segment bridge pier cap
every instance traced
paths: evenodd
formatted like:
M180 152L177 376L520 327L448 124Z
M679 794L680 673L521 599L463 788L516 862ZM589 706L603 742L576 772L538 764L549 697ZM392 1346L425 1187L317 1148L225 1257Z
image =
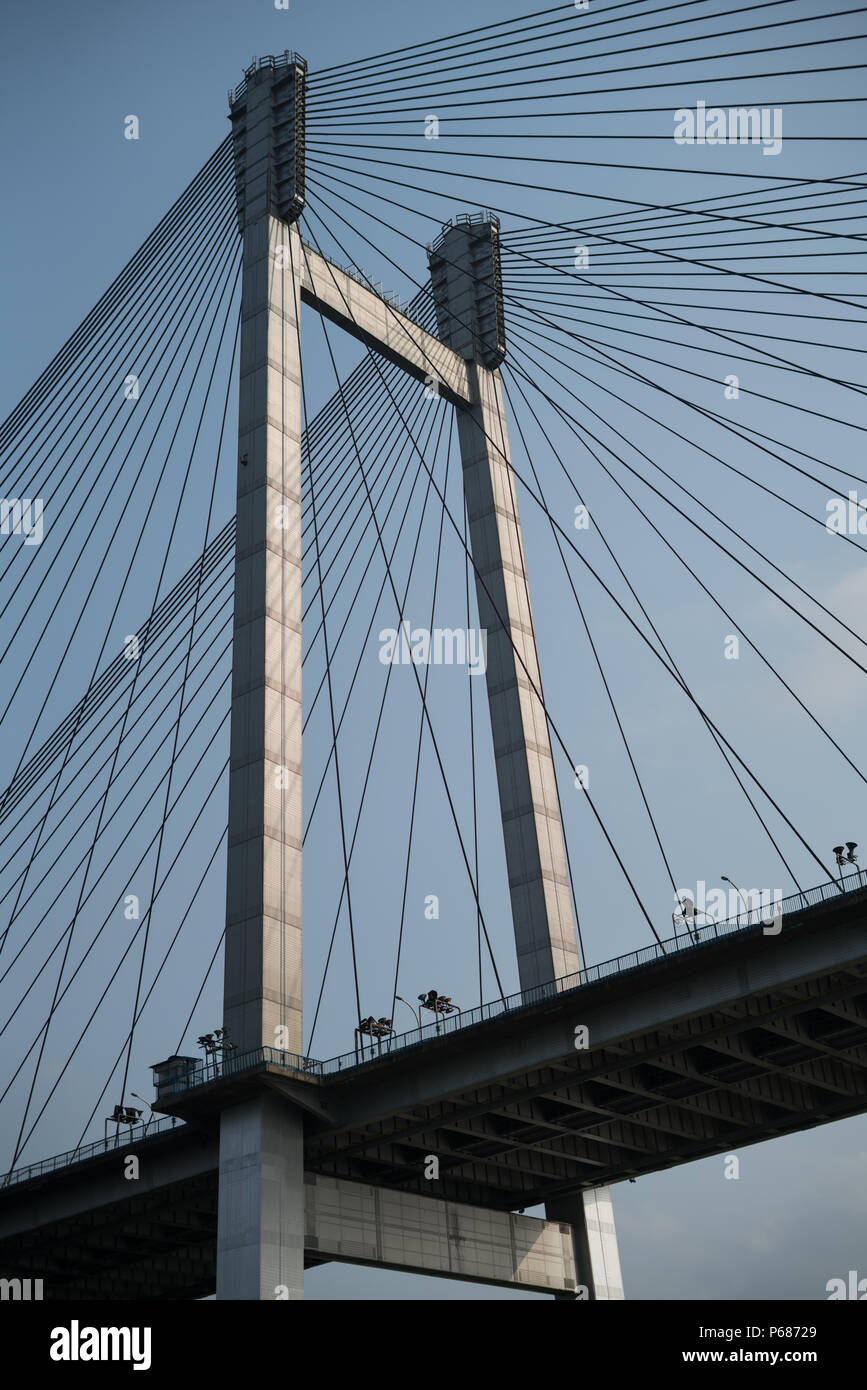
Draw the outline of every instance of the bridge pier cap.
M491 370L496 369L506 357L506 344L502 286L499 220L493 213L482 211L474 214L460 214L443 226L441 233L427 249L440 338L464 359L473 361Z
M245 70L243 83L229 94L230 120L232 124L239 231L267 213L289 224L297 220L305 205L305 116L307 61L288 49L279 55L270 55L257 59Z

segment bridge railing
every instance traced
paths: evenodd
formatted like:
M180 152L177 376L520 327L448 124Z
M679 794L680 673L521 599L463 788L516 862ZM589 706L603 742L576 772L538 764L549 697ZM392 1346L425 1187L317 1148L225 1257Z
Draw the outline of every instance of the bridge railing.
M560 995L682 953L694 951L715 940L761 928L775 930L783 917L865 888L860 875L854 873L841 880L832 881L790 896L777 903L766 902L725 921L705 920L691 930L587 968L583 971L464 1010L458 1010L407 1032L382 1039L324 1061L265 1047L241 1054L230 1054L221 1062L205 1063L159 1088L160 1099L178 1095L198 1085L270 1064L308 1076L324 1077L337 1074L474 1025L527 1008Z
M207 1060L170 1079L159 1079L157 1086L157 1097L160 1102L185 1093L191 1089L221 1079L230 1078L270 1063L302 1074L322 1075L322 1063L311 1058L270 1047L263 1047L241 1053L229 1052L218 1059Z
M160 1085L158 1099L165 1100L215 1080L241 1074L269 1064L302 1076L324 1077L338 1074L488 1020L531 1007L543 1001L680 954L700 950L714 940L764 927L776 929L782 918L842 897L867 892L860 872L789 896L776 905L754 908L728 920L700 922L696 935L684 933L611 959L576 973L490 1002L468 1010L459 1010L408 1032L323 1061L268 1047L241 1053L229 1053L220 1060L203 1061L188 1072ZM172 1116L131 1128L128 1138L98 1141L14 1171L0 1178L0 1188L117 1149L122 1149L166 1131L178 1122Z
M228 93L230 107L244 96L247 90L249 80L256 72L266 68L277 70L289 66L299 66L305 73L308 67L307 60L300 55L292 51L284 50L282 54L276 55L267 55L261 58L255 59L245 71L244 78L240 85Z
M173 1117L163 1117L138 1125L128 1127L127 1137L121 1137L119 1130L116 1136L92 1142L69 1151L14 1170L0 1177L0 1189L106 1153L125 1150L134 1144L176 1127L179 1122Z
M302 235L300 239L303 246L317 257L347 276L408 319L424 332L428 332L414 314L419 302L424 299L423 291L406 302L398 292L384 289L381 281L375 281L362 270L353 265L345 265L333 258L324 256L321 251Z
M866 888L859 872L792 895L779 902L753 907L733 918L720 921L710 919L697 923L694 933L686 930L675 936L586 968L582 971L458 1013L441 1017L438 1021L385 1040L377 1050L368 1047L361 1056L356 1052L346 1053L320 1064L320 1075L331 1075L449 1033L534 1005L562 994L688 951L693 951L715 940L762 927L776 930L783 917Z

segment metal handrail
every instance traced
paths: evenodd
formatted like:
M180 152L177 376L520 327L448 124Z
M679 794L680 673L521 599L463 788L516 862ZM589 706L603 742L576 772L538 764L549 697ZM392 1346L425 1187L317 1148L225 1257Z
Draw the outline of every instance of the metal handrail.
M255 73L266 68L276 69L289 66L298 66L306 73L308 66L307 60L293 51L286 50L280 55L269 55L256 59L245 69L244 78L237 88L229 91L229 103L231 107L246 93L249 78Z
M173 1117L165 1117L130 1127L128 1139L120 1139L119 1132L114 1139L102 1139L32 1164L11 1171L0 1178L0 1191L4 1187L86 1160L98 1155L126 1149L133 1145L177 1126L179 1122Z
M455 226L469 226L477 224L489 223L499 230L500 224L499 216L488 210L481 210L473 213L459 213L444 223L439 234L426 248L429 253L438 251L445 242L448 231Z
M636 950L587 968L580 972L514 994L463 1012L462 1017L451 1016L391 1038L383 1047L384 1056L442 1035L447 1032L456 1032L502 1015L533 1006L547 999L591 985L603 979L626 973L683 952L699 949L713 941L738 933L757 929L766 923L768 909L760 906L721 922L713 921L699 926L700 940L686 933ZM836 880L790 896L782 901L775 910L782 917L864 889L861 874L851 874L846 879ZM329 1075L378 1060L378 1055L359 1061L353 1051L321 1063L321 1075Z
M688 951L700 950L712 942L742 932L758 930L766 921L769 908L760 906L721 922L713 921L700 927L701 941L686 933L646 946L559 979L507 996L459 1014L445 1015L433 1022L388 1039L380 1051L360 1060L354 1051L323 1061L269 1047L258 1048L241 1054L229 1053L220 1060L203 1061L189 1072L159 1086L159 1100L170 1098L212 1081L250 1071L265 1065L274 1065L302 1076L328 1077L353 1070L425 1042L534 1005L564 993L571 992ZM171 1117L132 1129L127 1142L98 1141L7 1174L0 1181L2 1187L153 1137L177 1123ZM854 874L787 897L776 909L782 917L846 896L867 892L860 873Z
M173 1096L224 1075L236 1074L268 1063L304 1074L325 1077L353 1069L418 1044L536 1004L566 992L570 992L684 952L699 949L713 940L759 928L767 917L769 908L758 906L722 922L712 920L699 926L699 941L691 934L683 933L589 967L582 971L490 1002L456 1015L447 1016L385 1040L382 1049L360 1059L354 1050L323 1061L266 1048L232 1056L229 1065L213 1062L161 1086L160 1097ZM776 909L783 917L864 888L860 875L852 874L844 880L835 880L784 899Z
M375 281L362 270L352 265L345 265L324 255L303 236L300 238L302 245L336 269L347 275L362 287L380 299L424 331L424 327L408 312L416 297L405 302L398 291L384 290L380 281Z

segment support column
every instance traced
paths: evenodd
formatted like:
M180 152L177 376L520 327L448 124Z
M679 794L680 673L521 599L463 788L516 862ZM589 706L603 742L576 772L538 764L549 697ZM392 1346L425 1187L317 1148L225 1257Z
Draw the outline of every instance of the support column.
M304 1218L303 1127L300 1112L292 1110L279 1096L267 1093L222 1112L220 1134L217 1258L217 1300L303 1300L304 1252Z
M297 231L267 213L245 227L240 358L239 446L232 696L224 1024L238 1053L265 1046L302 1053L302 813L300 375L296 305L301 303L297 274L302 255Z
M572 1300L624 1300L624 1294L610 1189L602 1187L571 1196L555 1198L544 1205L548 1221L568 1222L571 1226L578 1292L557 1292L554 1298Z
M236 546L224 999L224 1023L237 1055L264 1047L302 1053L301 405L299 335L301 244L294 222L303 204L303 126L304 64L290 54L253 65L231 103L239 221L243 237ZM221 1113L217 1279L218 1299L303 1298L303 1119L286 1100L266 1092Z
M581 971L550 736L539 694L542 688L499 366L506 352L497 219L483 215L449 223L430 249L431 282L436 303L440 337L470 363L471 405L458 409L458 428L480 621L487 632L487 684L521 989L527 989ZM607 1187L546 1204L547 1218L571 1224L579 1282L591 1299L623 1297L612 1205Z
M481 627L487 630L487 684L521 989L580 972L580 967L551 744L544 709L536 691L542 689L499 368L505 353L496 222L467 220L446 228L430 253L431 273L441 337L469 363L472 403L457 413L458 429Z

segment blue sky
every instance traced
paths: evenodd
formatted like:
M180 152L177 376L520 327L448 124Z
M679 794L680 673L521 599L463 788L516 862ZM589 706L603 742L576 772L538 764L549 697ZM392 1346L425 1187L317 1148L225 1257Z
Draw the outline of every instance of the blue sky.
M545 368L560 379L554 394L598 440L623 492L522 376L505 375L517 416L511 439L518 473L530 475L520 424L557 523L571 531L577 485L596 523L580 544L631 613L637 612L600 539L609 539L699 700L827 863L832 843L863 836L864 785L774 678L782 673L860 769L866 761L859 672L731 559L736 554L797 605L801 599L765 556L861 635L867 584L860 552L824 532L825 500L862 472L864 416L855 393L824 378L861 382L862 260L782 259L754 244L735 267L813 291L788 297L779 315L767 313L767 284L717 275L685 281L663 258L631 276L612 263L634 237L636 205L775 194L770 181L843 177L860 169L861 106L828 100L859 93L860 72L764 78L753 74L857 61L858 14L810 28L817 7L794 0L785 13L805 25L749 37L748 26L778 18L771 6L741 16L707 0L694 11L708 33L693 65L668 66L674 30L644 35L658 7L633 5L601 49L636 47L626 58L585 57L580 81L602 93L577 103L539 94L516 107L473 107L479 122L461 126L445 66L428 92L393 86L407 106L400 132L367 137L361 97L341 78L333 111L311 107L307 235L408 299L426 276L424 245L450 215L484 206L500 210L504 238L519 247L532 217L588 227L592 277L609 285L594 302L575 293L576 329L612 356L575 358L582 380L545 355L550 307L517 251L505 263L510 360L540 383ZM253 57L290 47L308 58L312 100L318 70L524 13L522 5L289 4L153 3L144 12L102 3L32 6L12 0L4 7L2 71L3 187L16 193L4 230L2 415L6 415L228 131L226 95ZM863 1117L743 1151L739 1182L724 1181L721 1157L619 1187L614 1196L628 1297L822 1297L827 1279L864 1266L866 1121ZM736 882L793 890L696 715L579 564L570 567L681 888ZM548 705L575 760L590 767L590 789L660 934L670 931L671 891L545 518L524 491L519 493ZM109 511L89 536L86 508L67 549L85 553L56 609L51 591L24 617L26 586L9 586L5 606L3 700L17 690L6 730L10 750L25 746L36 700L86 599L86 616L40 727L47 734L83 691L102 642L141 509L122 519ZM352 872L363 1012L389 1012L418 715L414 688L397 681ZM468 1005L479 1002L475 909L429 746L424 748L399 990L411 999L432 984ZM650 932L564 766L560 782L587 960L595 963L647 943ZM136 1035L129 1085L147 1097L151 1061L173 1050L223 926L224 860L218 858ZM138 959L128 961L23 1155L31 1161L75 1143L128 1025ZM343 871L333 785L326 785L305 860L305 1017L315 1013ZM348 804L358 805L382 683L374 633L394 620L383 602L370 641L362 641L381 575L375 575L333 669L336 689L346 691L361 647L360 677L341 754ZM488 730L479 725L480 892L505 990L518 988ZM784 150L674 146L671 112L702 101L782 107ZM160 594L200 553L228 359L224 354ZM181 482L172 466L147 533L149 542L109 632L112 653L149 614ZM471 828L465 673L441 668L430 679L462 830ZM308 1275L310 1297L488 1297L490 1292L333 1265ZM355 993L344 909L311 1053L326 1058L350 1047ZM218 797L191 842L154 923L148 966L160 955L221 831ZM219 699L208 722L187 720L177 771L192 778L189 805L210 785L228 751ZM35 1095L43 1099L103 984L93 972L57 1014ZM826 460L827 491L695 412L694 404L778 440L788 461ZM145 811L114 851L95 921L121 890L149 892L126 877L155 824ZM304 364L311 416L336 386L322 327L304 314ZM641 479L676 495L652 465L657 462L753 543L757 556L678 494L700 529L679 518ZM456 627L464 618L464 560L449 537L437 597L437 623ZM408 612L426 625L436 554L436 516L426 518ZM216 481L213 534L232 514L234 393ZM51 969L11 1030L11 1057L26 1051L51 999ZM712 260L747 238L710 220L705 236L662 243L680 255L695 244ZM324 764L328 721L321 701L305 753L308 807ZM221 979L212 971L183 1046L219 1021ZM726 660L731 624L676 558L682 555L756 645ZM4 1154L12 1150L30 1071L0 1109ZM803 887L823 876L791 832L780 830L786 855ZM715 54L820 36L838 41L721 63ZM4 1018L42 958L36 947L2 988ZM47 495L48 532L32 573L56 552L68 524ZM57 869L30 884L27 909L38 917L59 886ZM608 314L662 301L673 314L648 324ZM416 492L395 565L404 574L420 509ZM141 771L130 766L133 803L153 790L146 746ZM329 328L339 371L349 371L361 354ZM103 581L94 584L95 558L115 524L115 545ZM364 163L372 144L390 145L399 169ZM590 236L590 220L606 215L622 249ZM21 670L39 617L50 625L28 673ZM98 947L107 975L117 957L119 923ZM602 108L660 107L635 118L591 115ZM739 401L726 401L722 378L735 372L745 387ZM841 206L836 230L862 230L856 209ZM305 674L305 699L322 674L316 646ZM453 457L446 491L459 515L459 470ZM798 376L762 356L761 345L807 370ZM552 241L548 259L567 269L572 248ZM423 138L429 113L441 120L438 144ZM424 919L424 898L440 897L440 920ZM783 493L801 514L753 486L755 480ZM127 115L139 116L140 139L122 138ZM533 163L530 157L585 159L581 166ZM860 644L836 627L834 637L857 658ZM549 441L519 398L528 389ZM194 449L188 425L170 457ZM99 1137L110 1090L87 1135ZM654 63L612 78L602 68ZM497 994L486 964L480 994ZM663 397L635 371L684 399ZM611 101L607 85L636 88ZM359 578L363 543L346 579ZM613 7L591 1L591 21Z

